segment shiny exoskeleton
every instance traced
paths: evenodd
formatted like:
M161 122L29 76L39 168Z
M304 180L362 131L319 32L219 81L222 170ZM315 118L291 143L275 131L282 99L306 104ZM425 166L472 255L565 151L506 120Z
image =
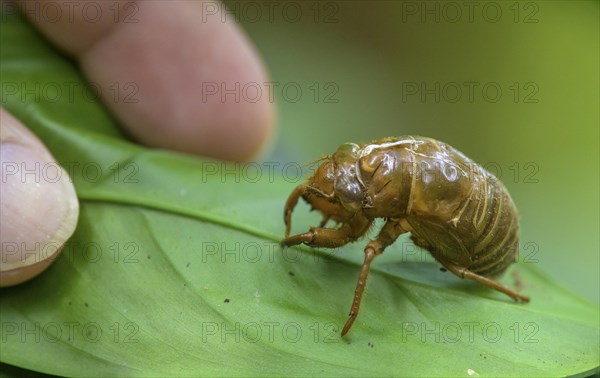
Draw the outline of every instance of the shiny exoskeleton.
M326 157L306 183L299 186L291 193L285 205L284 218L286 233L281 245L291 246L303 243L309 246L335 248L356 240L365 234L376 218L385 218L385 223L377 237L365 246L365 255L349 317L342 331L343 336L349 331L358 313L371 262L403 233L410 232L414 243L430 252L441 265L459 277L470 279L506 294L515 300L529 302L528 298L492 279L501 273L516 259L519 235L518 212L506 188L498 179L448 144L429 138L414 136L380 139L366 145L344 144L332 155ZM290 236L291 214L300 197L324 215L320 227L311 227L308 232ZM324 228L330 219L340 225L335 228Z

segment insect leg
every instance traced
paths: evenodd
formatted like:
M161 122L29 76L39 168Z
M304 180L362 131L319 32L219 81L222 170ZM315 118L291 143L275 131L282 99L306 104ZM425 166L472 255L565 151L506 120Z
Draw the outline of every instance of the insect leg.
M372 220L363 216L355 216L349 223L345 223L339 228L335 229L331 228L311 227L308 232L292 236L286 237L281 243L281 247L291 246L303 243L315 247L322 247L333 248L342 246L357 239L364 234L372 223Z
M284 247L296 245L303 243L315 247L322 247L333 248L345 245L352 240L352 230L348 225L344 225L341 229L319 228L313 227L307 232L287 237L280 243Z
M284 212L284 223L286 228L285 233L286 238L289 236L291 227L291 215L299 199L302 195L306 189L304 185L298 185L292 192L288 198L285 205Z
M351 309L349 314L349 318L343 328L341 335L344 336L351 328L359 312L360 306L366 283L371 263L377 255L383 253L384 249L395 241L400 234L407 232L400 225L400 220L396 219L389 219L385 225L382 228L376 239L369 242L365 248L365 259L360 272Z
M452 263L451 262L439 260L446 268L456 275L462 278L470 279L491 288L501 292L511 297L516 301L529 302L530 298L527 296L523 295L508 287L490 278L483 276L477 274L465 268Z

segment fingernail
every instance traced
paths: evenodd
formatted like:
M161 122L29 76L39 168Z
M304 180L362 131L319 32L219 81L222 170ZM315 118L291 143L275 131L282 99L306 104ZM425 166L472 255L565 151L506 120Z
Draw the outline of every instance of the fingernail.
M55 160L39 139L4 109L0 108L1 131L0 136L0 155L1 169L0 186L1 194L0 231L1 249L0 272L0 287L11 286L29 280L42 272L57 258L64 244L75 230L79 212L79 206L74 187L68 174Z

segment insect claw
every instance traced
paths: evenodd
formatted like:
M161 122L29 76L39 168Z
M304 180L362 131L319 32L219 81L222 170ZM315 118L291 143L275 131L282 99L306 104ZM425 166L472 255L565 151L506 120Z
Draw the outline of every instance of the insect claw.
M291 216L294 209L297 203L299 198L301 197L305 190L305 185L298 185L292 192L288 198L285 205L284 210L284 223L286 227L285 234L286 239L289 236L291 228Z
M307 244L311 245L310 244L313 240L315 236L314 233L310 232L311 231L301 234L294 235L290 237L287 237L280 242L281 247L288 247L298 245L303 243Z
M353 314L352 311L349 315L349 318L342 329L341 336L345 336L348 332L352 326L356 318L356 314Z

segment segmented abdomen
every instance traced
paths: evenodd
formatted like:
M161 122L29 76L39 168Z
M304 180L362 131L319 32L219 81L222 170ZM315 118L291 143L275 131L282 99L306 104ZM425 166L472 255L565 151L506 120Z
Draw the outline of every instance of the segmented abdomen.
M471 258L471 262L468 268L472 271L483 275L492 276L502 273L515 260L518 248L519 231L518 214L515 206L506 188L498 179L481 169L482 179L477 181L473 188L473 193L465 200L464 209L456 228L458 235L465 243Z
M507 190L499 180L454 148L444 143L432 139L415 137L413 145L405 147L404 156L404 165L413 169L403 170L402 175L409 175L411 184L409 189L405 186L400 197L407 198L405 216L416 244L427 249L438 259L445 259L483 275L492 276L502 273L515 259L518 247L519 227L517 210Z

